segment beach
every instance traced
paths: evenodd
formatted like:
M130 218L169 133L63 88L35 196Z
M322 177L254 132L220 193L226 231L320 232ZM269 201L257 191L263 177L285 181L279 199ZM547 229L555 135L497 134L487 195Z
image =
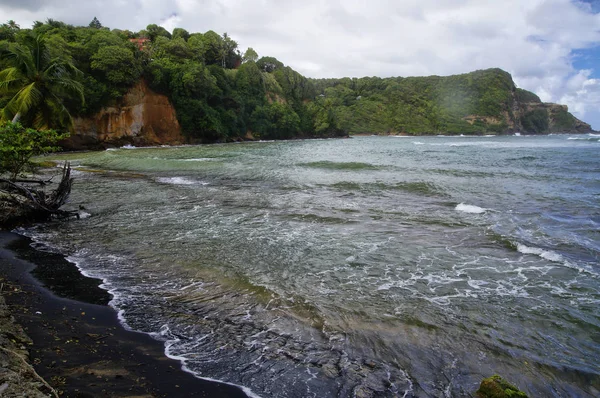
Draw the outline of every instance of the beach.
M69 397L238 397L246 396L240 389L224 384L203 380L183 371L180 363L165 356L163 343L146 334L128 331L119 322L116 311L107 304L109 295L97 285L100 281L82 276L74 265L59 255L36 250L30 246L30 240L14 233L0 231L0 282L2 286L2 294L16 322L21 325L31 341L24 340L19 346L29 350L29 362L35 370L60 396ZM18 396L18 387L0 379L0 386L4 386L6 395L12 390ZM41 384L34 376L30 376L34 383L38 382L42 396L48 396L49 389ZM38 280L31 273L36 267L42 280ZM1 368L7 363L0 363L0 375L7 375L6 369ZM44 285L53 287L55 291L48 290ZM52 275L52 269L57 269L57 275Z

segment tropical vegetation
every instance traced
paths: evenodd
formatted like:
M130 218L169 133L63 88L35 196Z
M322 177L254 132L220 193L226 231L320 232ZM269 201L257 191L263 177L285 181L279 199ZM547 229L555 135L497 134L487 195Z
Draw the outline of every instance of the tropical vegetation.
M0 107L4 122L19 116L24 126L37 128L66 127L71 116L91 116L105 106L118 104L125 93L143 78L152 89L169 97L175 108L183 133L196 142L228 141L250 136L266 139L284 139L298 137L333 136L358 133L455 134L507 132L516 125L532 133L548 132L550 115L544 108L518 109L521 103L541 103L535 94L515 87L510 75L499 68L446 77L433 76L427 77L308 79L272 56L260 56L252 47L241 53L236 41L228 35L214 32L192 33L178 27L171 32L153 23L139 32L107 28L95 17L88 26L74 26L50 19L45 22L36 22L31 29L22 29L12 21L0 25ZM554 124L566 129L574 127L575 119L565 110L564 114L552 114Z
M0 122L21 120L27 125L39 129L48 129L52 126L68 126L71 121L71 116L65 104L66 99L77 99L82 103L84 102L83 85L76 79L81 72L74 66L72 62L46 43L44 36L33 32L22 36L20 42L14 42L4 43L2 50L2 64L3 68L0 72L0 97L3 101Z
M34 170L35 165L31 160L32 157L49 153L60 149L57 144L62 139L67 137L68 133L60 133L55 130L40 130L24 127L19 123L9 122L0 127L0 175L5 173L9 175L9 180L15 181L22 172Z

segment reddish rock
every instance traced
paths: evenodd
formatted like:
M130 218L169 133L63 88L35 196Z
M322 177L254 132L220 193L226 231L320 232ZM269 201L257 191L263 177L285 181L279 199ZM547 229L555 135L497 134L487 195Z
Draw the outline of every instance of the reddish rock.
M74 150L93 149L127 145L142 146L169 145L178 145L186 142L177 119L175 110L167 96L156 93L150 89L145 81L142 80L132 87L116 106L105 107L95 115L85 118L75 118L74 123L74 131L69 139L60 144L66 149Z

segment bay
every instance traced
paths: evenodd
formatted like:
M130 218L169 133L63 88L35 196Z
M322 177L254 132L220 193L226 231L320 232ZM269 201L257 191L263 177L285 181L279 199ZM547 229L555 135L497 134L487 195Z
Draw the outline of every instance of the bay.
M167 355L180 359L186 368L199 376L239 384L260 397L357 396L464 396L475 392L482 378L499 373L533 396L597 396L600 389L600 136L590 135L451 137L358 137L345 140L315 140L153 148L125 148L96 152L53 155L53 159L71 161L76 179L70 203L85 207L88 217L76 221L45 224L19 231L34 238L40 246L67 254L85 274L102 278L125 325L164 340Z

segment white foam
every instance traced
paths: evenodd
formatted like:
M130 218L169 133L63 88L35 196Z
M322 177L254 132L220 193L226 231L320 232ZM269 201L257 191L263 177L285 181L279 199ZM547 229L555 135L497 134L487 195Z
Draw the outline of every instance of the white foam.
M159 332L147 333L156 339L159 339L159 337L166 338L164 352L167 357L179 361L182 365L182 370L195 376L196 378L208 381L234 386L241 389L249 398L262 398L247 387L240 385L208 377L201 376L188 367L187 364L188 358L182 355L177 355L171 352L171 347L182 340L172 335L168 325L163 325Z
M81 219L85 219L91 217L91 214L84 211L80 211L78 214L78 218Z
M416 141L412 143L415 145L424 145L424 143L422 142Z
M466 213L477 214L486 213L487 209L472 205L461 203L456 206L455 210L458 211Z
M552 251L534 247L529 247L525 245L521 244L517 244L517 250L524 254L531 254L536 255L549 261L556 262L564 262L563 257L557 253Z
M394 284L390 282L386 283L385 283L377 287L377 291L388 290L393 287L394 287Z
M163 183L177 185L208 185L208 183L193 180L183 177L161 177L157 179L157 181Z

